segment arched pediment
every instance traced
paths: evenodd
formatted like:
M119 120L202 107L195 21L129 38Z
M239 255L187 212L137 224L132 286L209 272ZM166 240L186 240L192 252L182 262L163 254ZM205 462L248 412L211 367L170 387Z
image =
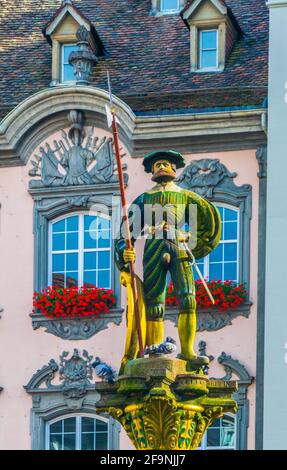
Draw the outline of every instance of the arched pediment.
M114 96L113 101L119 120L119 131L120 139L127 149L132 157L141 157L146 153L153 151L155 147L159 149L175 148L182 153L216 151L257 147L266 137L262 130L261 122L262 110L247 110L243 118L241 110L213 113L199 113L157 115L142 115L133 111L123 100ZM110 102L108 92L102 89L91 86L81 85L65 85L48 88L29 97L14 108L0 123L0 166L10 166L25 165L37 146L55 132L69 126L67 116L71 110L83 111L85 115L85 125L108 130L105 107Z
M85 111L86 125L91 125L108 130L106 116L105 105L109 104L109 93L96 87L74 86L57 87L46 89L33 95L21 103L8 114L0 124L0 165L7 166L26 164L36 147L46 138L54 132L68 126L67 111L74 110ZM113 96L113 103L117 110L117 114L120 120L119 129L121 140L128 145L135 125L135 116L132 110L119 98Z

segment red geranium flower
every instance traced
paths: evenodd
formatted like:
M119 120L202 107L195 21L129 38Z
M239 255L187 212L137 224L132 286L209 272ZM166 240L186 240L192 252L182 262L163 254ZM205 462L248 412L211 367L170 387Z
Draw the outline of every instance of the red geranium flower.
M51 318L60 316L73 318L76 317L98 315L102 312L109 312L111 307L116 304L116 299L114 293L111 289L105 289L94 287L84 287L80 288L74 287L64 289L56 286L52 286L40 292L35 292L33 296L33 312L40 311L44 315Z
M206 291L204 286L200 280L195 280L196 298L197 308L210 308L215 307L222 311L232 308L233 310L246 301L247 297L247 292L244 285L227 280L225 281L218 280L206 281L209 289L212 294L216 304L213 305ZM167 287L166 298L166 305L170 306L174 306L178 305L178 300L176 297L173 285L171 284Z

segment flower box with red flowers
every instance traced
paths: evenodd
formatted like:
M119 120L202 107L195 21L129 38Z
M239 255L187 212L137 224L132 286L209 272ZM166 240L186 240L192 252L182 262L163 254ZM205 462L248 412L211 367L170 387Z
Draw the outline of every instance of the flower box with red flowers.
M34 313L39 312L49 318L66 317L72 318L79 317L97 316L102 313L110 312L110 309L116 305L116 299L113 291L111 290L94 287L83 287L79 289L77 287L65 288L51 286L41 292L35 292L33 298Z
M244 284L237 283L228 280L224 281L219 280L205 281L214 299L215 303L213 304L207 293L204 284L199 280L195 281L196 298L197 308L200 309L207 309L212 308L221 311L225 311L229 309L236 309L247 301L247 293ZM166 306L175 306L179 304L171 282L167 290L166 301Z
M210 281L206 281L215 301L215 304L212 303L202 282L198 279L195 283L197 307L197 331L216 331L232 324L233 320L240 316L248 318L250 314L252 302L248 300L247 290L243 284L236 283L232 281L224 281L218 280ZM177 325L178 319L178 301L172 284L167 288L166 301L166 319L171 321Z
M107 329L110 322L120 326L122 319L123 309L117 306L116 297L112 290L88 286L80 288L75 287L67 288L53 286L39 292L35 292L33 298L33 311L30 315L32 319L32 323L33 329L44 328L46 332L50 333L63 339L74 340L84 340L90 338L100 331Z

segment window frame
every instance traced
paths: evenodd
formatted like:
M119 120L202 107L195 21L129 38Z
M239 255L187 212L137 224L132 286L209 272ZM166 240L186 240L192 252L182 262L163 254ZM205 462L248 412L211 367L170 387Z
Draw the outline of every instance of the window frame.
M214 27L212 28L199 29L198 32L199 37L198 42L198 70L201 71L217 71L219 68L219 28ZM206 33L204 32L216 32L216 66L210 67L203 67L202 64L202 51L203 53L202 44L202 33ZM213 51L215 49L210 49L211 50ZM209 50L209 49L205 49L205 50Z
M214 202L214 204L217 208L220 207L226 208L235 211L237 214L237 240L220 240L219 244L230 243L237 243L237 266L236 281L234 282L241 283L240 274L240 262L239 258L240 254L240 242L241 244L240 238L241 216L240 210L239 208L226 203L218 203ZM209 278L210 266L210 255L203 258L203 271L202 273L203 277L209 281L213 280ZM228 279L221 279L224 280L230 280ZM223 262L220 264L224 264L224 260ZM199 268L200 270L200 265Z
M160 0L160 12L165 14L172 13L176 13L180 11L180 0L176 0L177 2L177 8L175 9L164 9L163 4L164 4L164 0Z
M225 416L229 416L233 418L234 418L234 422L233 426L234 430L234 446L208 446L207 443L207 435L208 429L212 429L213 428L213 424L206 430L202 438L201 444L198 450L206 450L210 451L217 450L238 450L236 449L237 437L237 417L235 414L226 412L222 417L219 418L221 419ZM219 430L221 429L220 427Z
M107 450L111 450L109 445L110 441L110 426L109 419L98 415L94 415L90 413L72 413L58 416L52 419L45 422L45 450L50 450L50 426L56 422L71 418L76 418L76 441L75 439L76 445L74 451L81 451L82 437L82 417L89 417L101 421L105 422L107 425ZM65 449L60 449L63 450Z
M64 80L64 66L66 65L70 65L69 63L65 63L64 60L64 50L65 46L77 46L77 43L71 42L73 43L67 42L64 42L60 43L60 83L63 84L71 84L76 83L76 78L73 80Z
M90 215L89 211L74 211L76 212L71 212L52 219L49 221L48 230L48 258L47 262L48 266L47 281L47 285L50 286L52 285L52 261L53 253L52 247L53 225L58 222L67 218L75 216L79 216L78 237L79 244L77 250L66 250L60 252L64 254L71 252L78 254L78 288L84 285L84 253L89 252L110 251L110 260L109 277L110 285L109 289L114 289L113 282L113 266L112 253L113 249L112 234L112 217L101 213L94 212ZM111 234L110 240L111 244L109 250L105 248L101 249L84 249L84 217L87 215L96 216L100 215L101 217L106 218L110 221L110 228Z

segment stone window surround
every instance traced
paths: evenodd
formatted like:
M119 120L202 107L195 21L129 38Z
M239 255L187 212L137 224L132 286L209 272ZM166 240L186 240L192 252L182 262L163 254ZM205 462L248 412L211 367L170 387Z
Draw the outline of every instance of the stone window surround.
M53 224L64 220L70 216L76 216L79 218L78 220L84 216L89 214L89 211L85 210L75 210L75 211L53 219L49 222L48 231L48 284L51 285L53 284L52 278L53 272L52 267L53 261L53 254L66 254L70 251L67 249L54 252L52 247L53 243ZM82 223L80 220L79 225L77 230L78 244L77 248L72 249L71 252L78 254L78 269L74 271L78 273L78 287L83 286L84 272L84 254L85 250L84 245L84 223L82 219ZM111 230L111 236L110 240L111 244L110 248L105 248L104 251L110 251L110 265L109 272L111 273L112 269L113 259L112 232ZM98 254L99 250L96 248L92 248L91 251ZM111 222L113 222L111 218L107 219ZM79 262L81 258L82 263ZM62 232L66 234L68 232Z
M202 196L205 197L215 204L221 204L226 205L232 208L238 209L239 213L239 282L244 282L249 293L250 273L250 223L252 216L252 186L248 184L238 186L234 183L234 179L238 174L232 173L217 159L202 159L193 161L191 164L187 165L178 179L178 185L189 190L197 192ZM211 179L208 186L204 185L204 179L201 180L201 187L196 187L196 183L192 183L199 180L201 171L207 174L208 169Z
M206 71L204 72L210 71L214 71L218 70L219 56L219 33L218 28L211 29L207 28L209 29L200 29L198 33L199 34L198 43L198 71ZM203 42L202 38L203 34L207 32L215 32L216 34L216 45L214 49L216 52L216 65L211 67L203 67L201 63L201 55L204 49L202 44Z
M52 42L52 80L50 86L54 86L59 84L63 85L62 78L62 45L76 44L77 40L76 35L71 35L69 36L65 35L64 37L59 36L57 37L53 37ZM73 82L69 82L69 85L76 82L76 80Z
M234 380L234 374L238 385L238 390L234 395L238 408L236 415L235 450L247 450L248 442L249 412L249 408L248 389L250 385L254 383L255 378L250 374L246 368L238 359L234 359L232 356L222 352L216 361L224 368L225 376L221 378L215 377L211 378L215 380L228 380L226 381ZM214 356L206 354L206 341L199 341L198 347L199 355L208 355L211 363L215 359Z
M240 360L233 359L231 355L228 355L223 351L217 360L224 368L226 373L223 379L226 380L231 380L234 373L237 377L238 391L233 395L238 405L238 410L236 416L236 450L247 450L249 419L249 411L248 388L254 381L254 377L251 376L243 364L238 361Z
M225 46L226 30L226 26L225 22L218 23L218 21L211 20L207 21L207 20L201 23L190 23L190 44L191 64L190 71L193 72L203 73L223 71L225 64ZM217 30L217 67L210 69L200 68L199 60L200 44L200 38L199 40L200 32L204 30Z
M68 46L68 45L72 46L76 46L76 42L69 43L65 42L62 42L60 45L60 72L59 79L61 84L72 84L76 83L76 80L65 80L64 77L64 69L65 71L64 64L65 66L64 57L64 46Z
M217 203L215 204L217 208L224 208L229 209L237 213L237 231L239 235L240 219L240 211L238 207L235 207L228 204ZM201 270L204 277L209 279L209 275L208 274L210 266L209 267L210 259L210 254L203 259L203 266ZM233 244L236 243L239 252L239 246L240 240L238 234L236 238L236 239L231 240L221 239L219 243L219 244L227 246L229 241ZM237 276L236 281L238 280L239 264L239 260L238 255L236 260L237 268ZM223 260L219 262L223 265L224 265L225 261L223 258Z
M71 415L75 416L75 411L67 410L65 403L59 399L58 405L42 411L32 408L31 427L31 450L45 450L46 445L46 426L49 421L56 418L62 419L67 418ZM108 434L109 450L119 450L119 436L120 428L116 421L107 415L105 416L108 421ZM79 410L79 414L82 416L88 415L89 416L93 415L96 419L95 407L94 403L87 404Z
M220 419L226 416L232 417L234 420L234 444L231 446L212 445L210 446L207 445L207 436L208 430L217 429L218 429L220 434L220 427L216 428L214 426L214 421L208 429L203 436L200 447L199 446L198 450L206 451L206 450L210 451L219 450L236 450L235 446L236 444L237 431L236 418L236 414L230 413L228 412L223 415Z
M112 183L108 184L100 184L95 187L94 185L79 187L66 187L31 189L29 191L34 200L34 290L39 291L44 288L48 288L48 253L49 241L48 239L50 222L58 217L86 211L87 213L91 207L97 204L106 205L109 209L111 215L112 205L112 196L119 196L119 189L117 184ZM118 305L120 305L120 291L119 276L113 262L112 267L112 287L118 300ZM121 209L118 206L117 212Z
M30 188L29 191L34 200L34 220L33 224L34 238L34 291L37 292L48 287L48 252L49 242L48 238L50 221L60 216L71 215L76 212L89 211L90 207L98 204L108 206L111 215L113 196L116 196L119 202L119 188L117 183L104 183L106 184L88 185L70 187ZM111 322L117 325L121 324L123 310L121 307L121 289L118 270L113 262L111 276L112 282L111 286L115 293L117 304L110 312L98 317L84 318L50 318L46 317L40 313L31 313L32 323L33 329L46 328L46 332L53 334L63 339L72 340L85 340L90 338L98 332L108 328L108 324ZM115 209L114 220L120 217L120 205Z
M249 292L250 272L250 231L251 209L251 187L245 184L241 194L233 194L226 192L216 191L211 201L217 204L225 204L231 208L237 208L239 212L239 254L238 258L239 262L239 282L246 283L248 293Z
M108 447L110 447L111 443L110 435L111 435L110 429L111 427L110 421L108 417L103 416L95 415L95 413L83 413L79 412L81 413L70 413L63 416L57 416L57 417L50 420L45 421L45 450L50 450L50 441L49 437L50 437L49 431L50 425L55 423L56 422L69 418L75 418L84 417L96 419L100 421L105 422L107 425L107 435ZM79 443L79 434L81 434L77 428L77 424L76 425L76 432L75 441L76 447ZM76 450L82 450L80 449L73 449ZM78 418L77 420L76 424L78 421Z
M84 350L82 354L75 348L74 353L63 352L59 361L51 359L48 364L43 366L35 372L24 389L32 398L32 403L30 427L31 441L31 450L45 450L46 438L46 426L48 422L56 418L66 418L70 415L92 415L97 419L96 404L100 397L98 393L95 389L94 381L95 373L91 365L94 359ZM100 415L108 421L109 435L109 450L119 450L119 440L120 426L115 420L105 413ZM54 385L53 382L59 373L60 382ZM79 378L78 370L79 366L81 370L81 377Z

